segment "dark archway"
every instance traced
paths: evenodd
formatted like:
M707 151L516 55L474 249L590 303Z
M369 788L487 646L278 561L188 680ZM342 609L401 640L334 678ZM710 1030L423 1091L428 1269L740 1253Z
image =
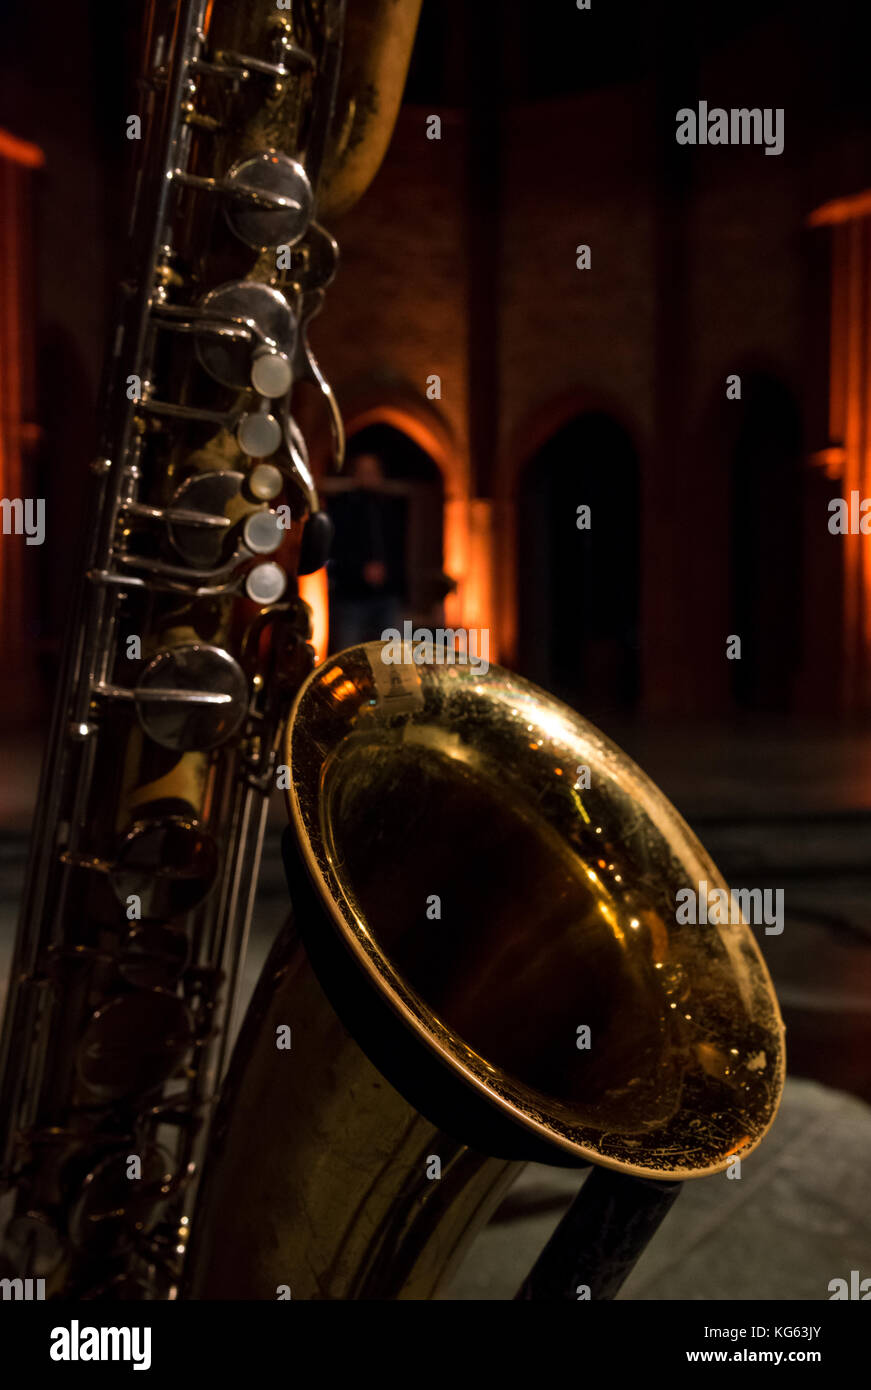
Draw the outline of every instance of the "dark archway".
M640 508L638 456L629 434L608 414L590 411L566 424L540 448L522 472L518 492L518 664L521 672L585 713L599 714L632 710L639 696L639 661L638 657ZM578 507L590 507L590 529L578 529Z
M738 707L759 711L784 711L791 708L795 681L800 666L802 626L802 430L799 410L791 391L774 376L760 372L742 375L742 401L730 404L739 413L731 443L730 553L730 632L741 637L741 659L730 662L732 693Z
M346 476L326 480L323 486L327 507L331 511L331 496L337 497L352 484L354 459L363 454L375 454L380 461L385 481L384 487L393 542L399 554L397 566L401 571L401 616L419 625L430 627L442 625L443 601L448 588L443 569L444 490L441 471L430 456L398 428L378 422L356 431L349 437Z

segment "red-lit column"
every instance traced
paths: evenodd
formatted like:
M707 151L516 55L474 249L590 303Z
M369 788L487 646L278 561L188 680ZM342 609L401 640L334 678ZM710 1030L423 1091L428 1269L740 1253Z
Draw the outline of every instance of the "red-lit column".
M23 533L16 533L17 504L30 500L35 508L34 481L28 461L37 437L35 414L34 290L32 260L32 187L34 171L44 163L40 149L0 130L0 359L0 497L11 505L0 508L0 707L6 721L31 714L37 682L35 626L40 547Z

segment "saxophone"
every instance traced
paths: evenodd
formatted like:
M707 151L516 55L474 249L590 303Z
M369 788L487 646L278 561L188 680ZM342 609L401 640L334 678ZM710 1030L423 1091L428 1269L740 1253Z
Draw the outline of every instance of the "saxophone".
M356 103L338 89L345 21L343 0L156 1L145 23L141 146L130 225L131 270L107 361L90 533L45 760L0 1058L0 1162L4 1191L3 1265L11 1275L44 1278L48 1296L170 1298L178 1286L209 1129L211 1099L221 1076L260 860L266 808L290 700L313 662L309 612L298 596L296 578L323 565L330 526L317 501L305 439L290 409L296 383L313 383L329 411L337 462L343 449L341 419L306 335L336 266L336 243L315 214L339 212L370 178L395 118L419 3L364 5L349 27L352 44L370 35Z
M314 668L309 612L296 581L324 564L330 538L304 436L293 415L297 383L313 384L329 412L336 463L343 452L342 419L306 336L336 267L337 245L320 221L351 208L380 164L398 107L421 0L293 0L291 0L154 0L146 20L142 157L131 218L132 269L108 363L92 525L45 765L0 1057L5 1273L45 1279L49 1296L77 1298L433 1298L525 1160L590 1167L625 1187L583 1186L603 1211L644 1229L632 1196L720 1170L752 1150L772 1123L784 1079L783 1030L770 980L748 925L688 929L675 923L675 893L692 884L723 882L690 830L642 773L587 722L516 676L411 657L390 667L380 643L358 645ZM276 941L231 1054L227 1048L261 852L266 802L279 768L289 771L285 858L294 916ZM608 1297L614 1274L592 1283Z

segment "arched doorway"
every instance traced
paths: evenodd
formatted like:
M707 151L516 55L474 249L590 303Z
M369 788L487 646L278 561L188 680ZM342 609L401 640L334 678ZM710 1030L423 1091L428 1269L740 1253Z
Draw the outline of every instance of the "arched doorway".
M441 472L431 457L401 430L380 422L352 432L348 441L348 463L343 476L324 480L321 485L328 511L332 512L337 525L333 564L341 564L345 556L341 552L359 548L354 535L342 541L346 497L362 484L355 476L362 456L377 458L384 481L376 484L380 497L377 524L396 599L396 621L411 620L415 625L432 628L442 625L444 597L450 586L443 568L444 491ZM331 648L343 641L337 630ZM373 638L380 636L380 629L367 635Z
M802 610L801 540L802 528L802 435L800 415L791 391L775 377L764 372L742 375L742 399L731 406L740 412L732 438L731 461L730 535L731 539L730 632L741 637L741 659L730 662L732 694L738 707L759 711L783 711L790 708L801 656Z
M567 423L538 450L521 474L517 501L518 665L521 673L547 687L560 698L586 713L626 712L634 707L639 693L639 662L638 658L640 505L638 457L630 436L609 414L590 410ZM579 508L589 507L589 526L579 526Z

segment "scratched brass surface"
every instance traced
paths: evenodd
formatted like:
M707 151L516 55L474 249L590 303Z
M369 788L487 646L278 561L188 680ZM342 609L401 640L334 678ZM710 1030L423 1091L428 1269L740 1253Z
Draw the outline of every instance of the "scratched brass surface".
M495 667L386 665L376 642L328 659L303 685L291 717L284 757L291 770L290 817L316 897L296 904L316 933L336 934L356 959L366 998L376 997L459 1078L486 1117L509 1117L559 1163L586 1159L626 1171L676 1179L718 1171L759 1142L775 1114L784 1080L783 1029L769 977L748 927L677 926L674 895L679 888L723 885L716 869L679 816L643 773L588 723L529 684ZM271 1298L286 1284L296 1299L427 1299L436 1295L522 1165L476 1152L423 1118L378 1071L335 1014L293 929L287 928L274 947L236 1047L201 1196L202 1214L192 1251L193 1298ZM292 1027L291 1051L276 1050L276 1028ZM591 1027L591 1050L576 1047L576 1029ZM430 1155L441 1158L441 1180L426 1175ZM590 790L576 789L581 766L590 768ZM440 919L426 916L432 895L440 897Z
M536 688L496 667L478 675L470 665L385 665L374 643L348 650L315 671L299 694L287 736L291 812L310 872L337 928L382 997L433 1049L504 1113L566 1153L637 1173L684 1179L725 1168L731 1155L749 1153L770 1125L783 1088L783 1029L771 981L749 926L676 924L677 890L725 887L717 870L680 816L638 768L587 722ZM441 898L441 920L427 919L429 896ZM576 1046L578 1027L592 1030L589 1050Z
M350 0L347 11L345 38L332 138L327 152L319 197L319 215L326 221L340 216L356 203L374 178L389 145L402 97L422 0Z
M293 1300L430 1299L453 1273L469 1240L486 1221L523 1165L478 1154L443 1134L414 1111L384 1079L344 1029L326 999L292 927L288 925L265 967L236 1047L200 1197L199 1220L193 1235L187 1298L229 1300L275 1300L280 1286L289 1286ZM276 1050L276 1027L290 1025L293 1045L289 1051ZM441 1178L430 1181L425 1170L430 1154L441 1158Z

